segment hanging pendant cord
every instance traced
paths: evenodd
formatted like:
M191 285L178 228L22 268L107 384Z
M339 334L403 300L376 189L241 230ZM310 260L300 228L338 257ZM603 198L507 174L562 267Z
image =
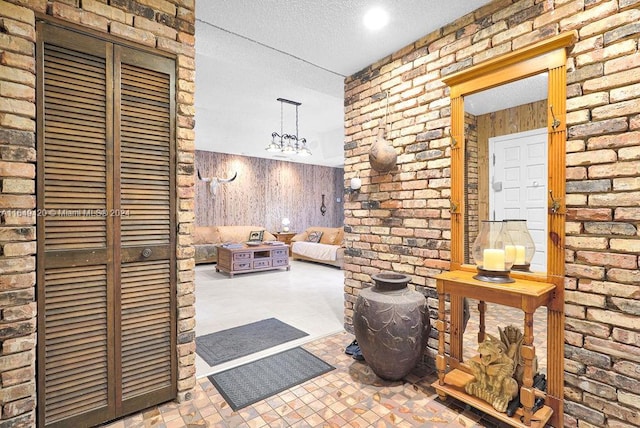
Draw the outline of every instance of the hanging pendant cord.
M389 92L387 91L385 91L386 95L386 100L385 119L385 138L386 138L388 123L388 118L387 120L388 115L389 99Z

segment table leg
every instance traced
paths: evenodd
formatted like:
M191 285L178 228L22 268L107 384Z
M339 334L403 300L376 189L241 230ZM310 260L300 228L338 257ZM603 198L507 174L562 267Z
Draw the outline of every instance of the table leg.
M446 320L445 319L445 294L441 291L441 287L438 287L438 319L436 323L436 328L438 331L438 353L436 357L436 367L438 374L439 384L444 386L444 379L446 370L445 343ZM441 398L445 398L447 396L438 392L438 393Z
M451 358L459 362L464 361L463 352L463 339L464 317L464 298L458 296L450 295L450 354Z
M533 345L533 313L529 312L525 312L523 343L521 349L521 355L524 367L523 382L520 392L520 400L523 407L524 417L523 421L525 425L530 426L532 417L532 408L534 404L535 396L533 385L533 359L535 355L535 348Z
M485 325L485 321L486 303L483 301L479 301L478 305L479 317L478 343L482 343L485 339L485 333L486 329Z

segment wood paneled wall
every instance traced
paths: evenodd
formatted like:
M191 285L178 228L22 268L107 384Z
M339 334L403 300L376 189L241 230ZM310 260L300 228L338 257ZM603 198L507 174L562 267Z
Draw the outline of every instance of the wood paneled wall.
M196 166L203 178L214 176L226 178L237 172L238 176L233 182L219 185L216 194L212 196L207 183L196 180L195 221L197 226L214 225L254 225L263 226L270 231L280 231L282 218L287 217L291 220L290 231L301 232L312 226L321 226L334 227L343 226L344 219L343 200L344 173L342 168L336 168L219 153L197 150L195 161ZM321 214L322 195L325 195L326 215Z

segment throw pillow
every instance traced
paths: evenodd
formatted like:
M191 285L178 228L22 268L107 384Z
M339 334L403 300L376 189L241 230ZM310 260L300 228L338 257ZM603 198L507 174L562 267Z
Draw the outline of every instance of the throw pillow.
M331 245L336 245L336 239L338 235L336 232L332 232L328 234L324 234L324 242Z
M261 241L263 240L264 230L260 230L262 231L251 231L249 237L248 241Z
M319 243L322 236L323 232L319 231L311 231L313 232L309 232L307 239L308 242Z

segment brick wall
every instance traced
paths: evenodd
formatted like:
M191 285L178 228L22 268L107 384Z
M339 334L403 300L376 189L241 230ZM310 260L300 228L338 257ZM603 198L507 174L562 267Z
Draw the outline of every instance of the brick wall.
M565 426L640 426L640 293L640 54L637 49L640 36L640 0L498 0L428 35L345 79L345 184L358 172L364 184L359 195L345 202L348 253L345 266L345 329L352 331L353 304L359 290L371 283L370 274L389 269L412 274L414 286L427 295L432 314L437 307L434 276L449 267L450 231L449 227L450 157L448 130L450 118L448 91L441 77L565 31L578 30L578 42L568 51L566 271ZM389 91L389 139L398 153L398 171L383 175L370 169L368 154L379 120L385 116L385 91ZM432 337L427 355L433 356L435 343Z
M178 298L178 373L179 400L190 399L195 382L195 349L194 268L192 240L194 198L194 139L195 31L195 0L64 0L56 1L34 0L0 0L0 222L0 427L32 426L35 422L36 389L35 374L36 312L35 291L35 217L4 215L8 209L35 209L35 121L36 117L35 94L35 12L49 15L146 46L177 55L177 146L179 230L177 238Z

